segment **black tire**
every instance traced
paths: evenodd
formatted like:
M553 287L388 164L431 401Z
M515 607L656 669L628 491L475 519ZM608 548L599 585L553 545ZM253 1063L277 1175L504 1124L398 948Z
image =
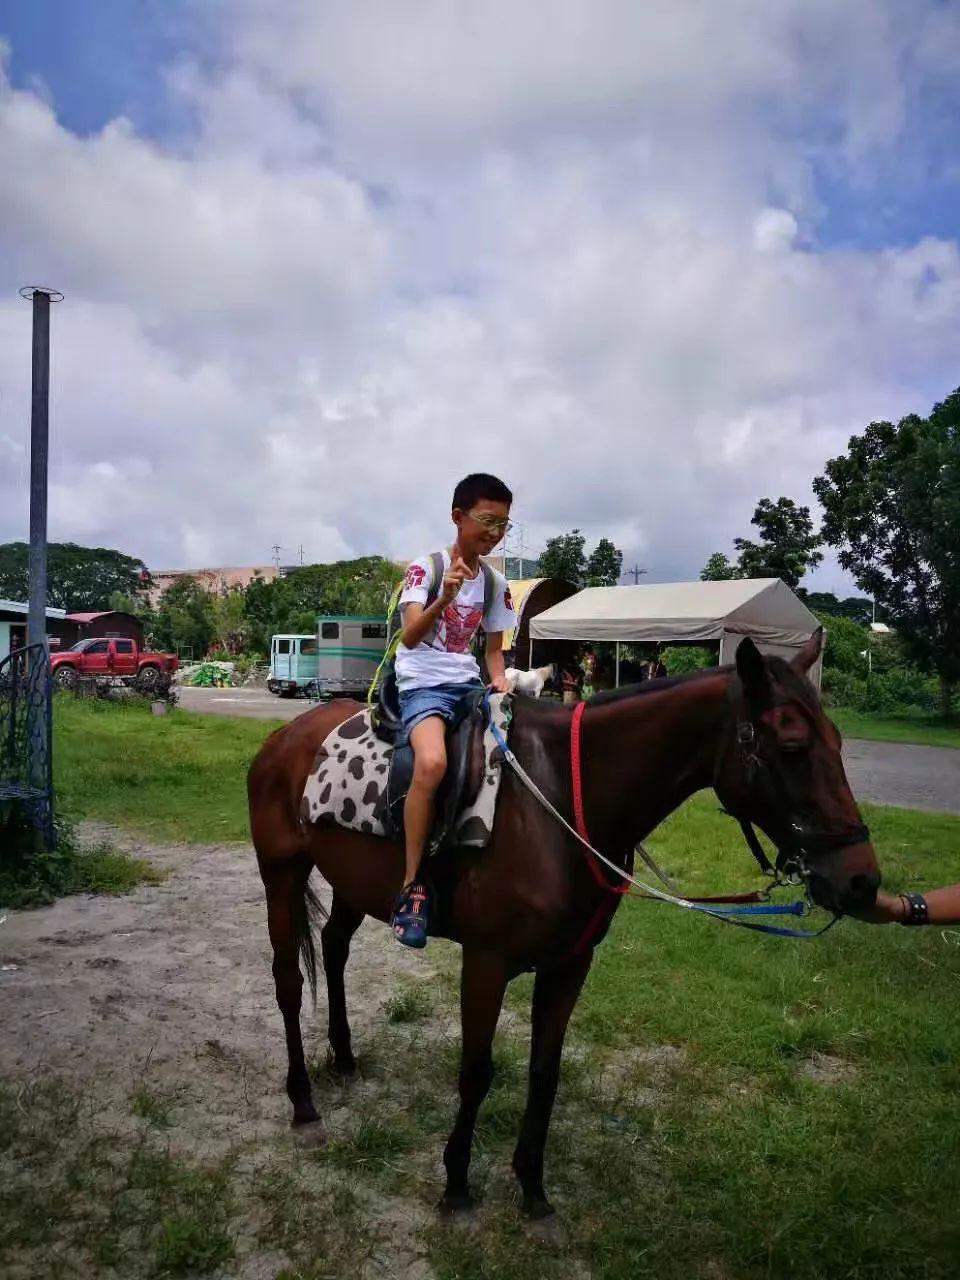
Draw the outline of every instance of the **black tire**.
M59 690L68 691L75 689L79 679L78 671L73 667L67 664L62 664L57 667L54 673L53 680L55 688Z
M139 669L136 679L136 689L142 693L150 693L156 690L159 685L161 673L159 668L153 665L147 665Z
M275 696L280 696L280 690L277 684L274 680L268 680L266 687L268 692Z

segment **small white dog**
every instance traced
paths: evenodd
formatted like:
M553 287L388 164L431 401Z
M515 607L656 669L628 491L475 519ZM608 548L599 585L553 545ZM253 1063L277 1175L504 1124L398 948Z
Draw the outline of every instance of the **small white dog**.
M554 663L542 667L524 671L512 667L505 669L505 677L510 684L512 692L525 694L538 698L540 697L545 683L554 676Z

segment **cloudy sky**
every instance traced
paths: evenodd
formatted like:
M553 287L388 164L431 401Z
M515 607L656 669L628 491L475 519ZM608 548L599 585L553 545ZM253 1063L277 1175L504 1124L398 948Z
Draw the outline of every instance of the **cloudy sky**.
M15 291L23 283L53 284L67 295L53 315L51 537L121 547L156 567L269 562L273 543L313 561L364 553L415 554L445 538L451 486L468 469L495 470L512 484L529 545L575 525L612 538L655 579L694 576L712 550L728 549L762 495L810 499L810 479L869 419L925 410L960 383L960 5L946 0L426 0L96 0L5 0L0 26L0 540L26 536L30 313ZM829 561L818 585L845 585Z

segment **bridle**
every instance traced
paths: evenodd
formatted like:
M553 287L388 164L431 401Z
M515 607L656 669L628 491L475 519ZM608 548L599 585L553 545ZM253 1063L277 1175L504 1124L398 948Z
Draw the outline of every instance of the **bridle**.
M747 845L764 874L773 878L776 883L808 885L812 871L807 860L822 854L869 841L869 828L862 822L837 831L806 827L798 818L783 778L761 754L759 735L740 677L733 675L727 694L735 714L735 743L748 788L752 793L764 789L772 802L772 812L785 814L785 828L772 837L777 849L775 863L771 862L761 843L749 816L725 809L739 824ZM715 788L724 763L724 741L722 738L713 775Z

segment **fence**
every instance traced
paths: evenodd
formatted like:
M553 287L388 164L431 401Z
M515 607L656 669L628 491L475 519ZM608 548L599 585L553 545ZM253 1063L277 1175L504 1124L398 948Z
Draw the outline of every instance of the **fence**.
M52 768L52 686L49 662L43 645L33 645L14 651L0 663L0 817L5 818L15 806L37 830L47 848L52 848L54 842Z

